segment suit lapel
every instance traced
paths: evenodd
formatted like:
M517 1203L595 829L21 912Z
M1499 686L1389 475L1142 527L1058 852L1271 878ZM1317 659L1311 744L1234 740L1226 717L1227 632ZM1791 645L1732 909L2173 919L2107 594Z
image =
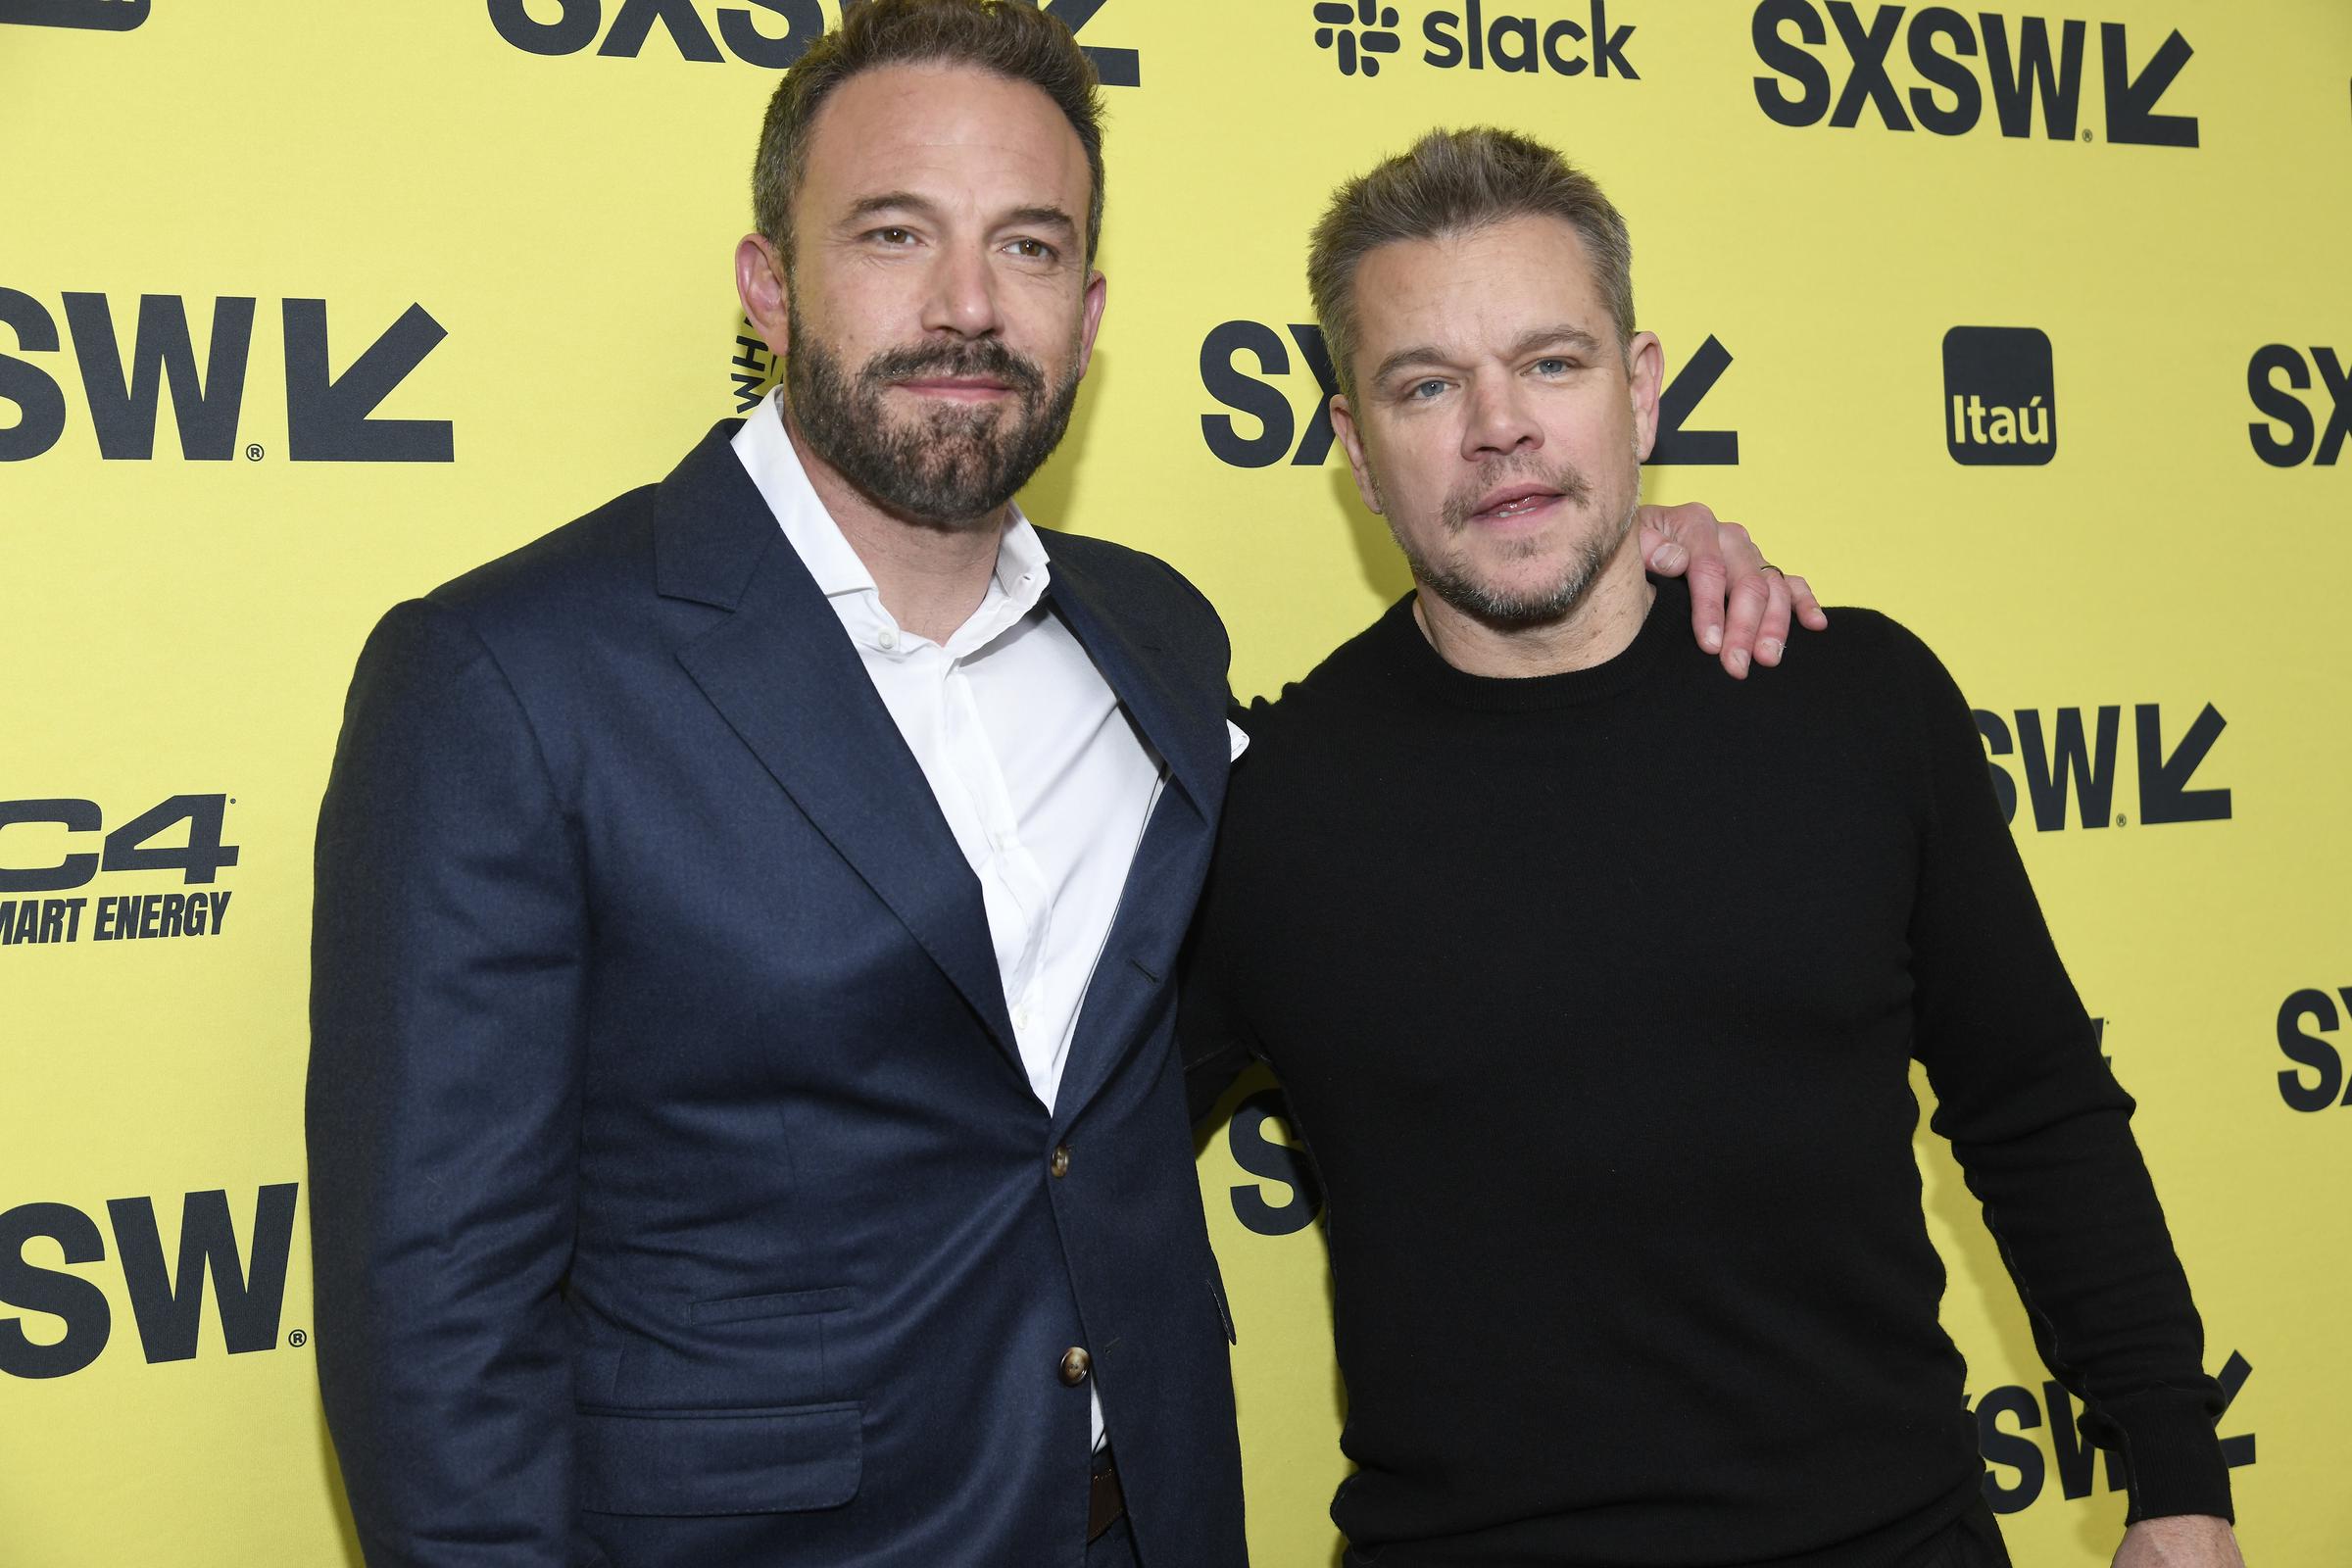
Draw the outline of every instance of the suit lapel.
M1136 1046L1158 988L1168 983L1205 867L1226 784L1229 756L1222 692L1188 697L1167 677L1168 654L1122 616L1108 591L1065 553L1052 555L1052 595L1060 613L1136 723L1168 766L1170 783L1162 790L1134 854L1113 923L1090 979L1054 1105L1054 1127L1066 1128L1102 1089Z
M897 916L952 982L1017 1070L1020 1065L978 884L954 838L925 778L834 614L728 444L736 423L727 420L713 430L662 485L656 514L657 587L664 596L697 600L733 612L677 653L680 662L715 709L805 814Z

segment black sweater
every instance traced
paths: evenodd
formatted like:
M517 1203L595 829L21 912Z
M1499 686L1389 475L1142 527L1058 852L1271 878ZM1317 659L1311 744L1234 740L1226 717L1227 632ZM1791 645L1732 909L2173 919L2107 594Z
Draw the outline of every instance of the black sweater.
M1667 582L1633 646L1597 668L1521 680L1471 677L1443 662L1417 629L1407 598L1273 704L1252 709L1184 984L1183 1039L1198 1106L1212 1101L1250 1054L1273 1063L1324 1182L1351 1475L1332 1506L1341 1529L1382 1568L1517 1564L1886 1568L1907 1562L1977 1495L1983 1474L1958 1353L1937 1324L1944 1273L1923 1224L1908 1062L1924 1062L1939 1102L1933 1126L1951 1142L2009 1262L2051 1367L2088 1407L2087 1427L2131 1461L2133 1515L2230 1511L2198 1320L2114 1080L2052 943L1995 802L1968 706L1931 652L1891 620L1852 609L1793 648L1788 667L1735 684L1688 637L1688 593Z

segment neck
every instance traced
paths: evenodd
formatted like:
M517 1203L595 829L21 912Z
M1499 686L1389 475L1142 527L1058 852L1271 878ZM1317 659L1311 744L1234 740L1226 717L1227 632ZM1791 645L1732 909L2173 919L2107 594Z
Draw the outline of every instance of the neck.
M1499 624L1466 613L1432 593L1417 593L1413 612L1424 637L1446 663L1467 674L1494 678L1526 678L1594 667L1629 649L1642 627L1656 593L1642 573L1637 533L1631 531L1574 607L1555 620L1524 625Z
M981 605L996 567L1001 540L1011 514L1009 503L982 518L945 525L906 519L877 505L809 448L784 400L779 394L775 402L790 440L820 502L873 578L884 608L901 628L934 642L944 643Z

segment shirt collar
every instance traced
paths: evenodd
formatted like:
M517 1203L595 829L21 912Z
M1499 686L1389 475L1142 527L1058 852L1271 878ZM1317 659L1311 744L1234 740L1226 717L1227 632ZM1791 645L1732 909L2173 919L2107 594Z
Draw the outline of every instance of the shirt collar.
M829 601L864 595L873 612L887 618L872 575L818 498L781 418L779 390L761 403L731 440L734 449L796 553ZM1049 556L1039 532L1015 504L1009 508L989 593L965 624L949 641L950 652L961 654L982 646L1027 615L1041 601L1050 581Z

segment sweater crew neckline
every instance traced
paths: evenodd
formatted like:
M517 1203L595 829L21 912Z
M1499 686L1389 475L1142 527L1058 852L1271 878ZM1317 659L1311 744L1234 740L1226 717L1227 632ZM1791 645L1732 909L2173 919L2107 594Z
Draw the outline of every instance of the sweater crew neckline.
M1496 711L1547 710L1578 706L1617 696L1639 685L1655 666L1688 616L1688 587L1678 579L1649 578L1655 593L1641 628L1626 649L1595 665L1549 674L1514 677L1472 674L1449 664L1422 631L1413 612L1419 590L1406 593L1376 622L1376 636L1393 670L1407 683L1442 706Z

